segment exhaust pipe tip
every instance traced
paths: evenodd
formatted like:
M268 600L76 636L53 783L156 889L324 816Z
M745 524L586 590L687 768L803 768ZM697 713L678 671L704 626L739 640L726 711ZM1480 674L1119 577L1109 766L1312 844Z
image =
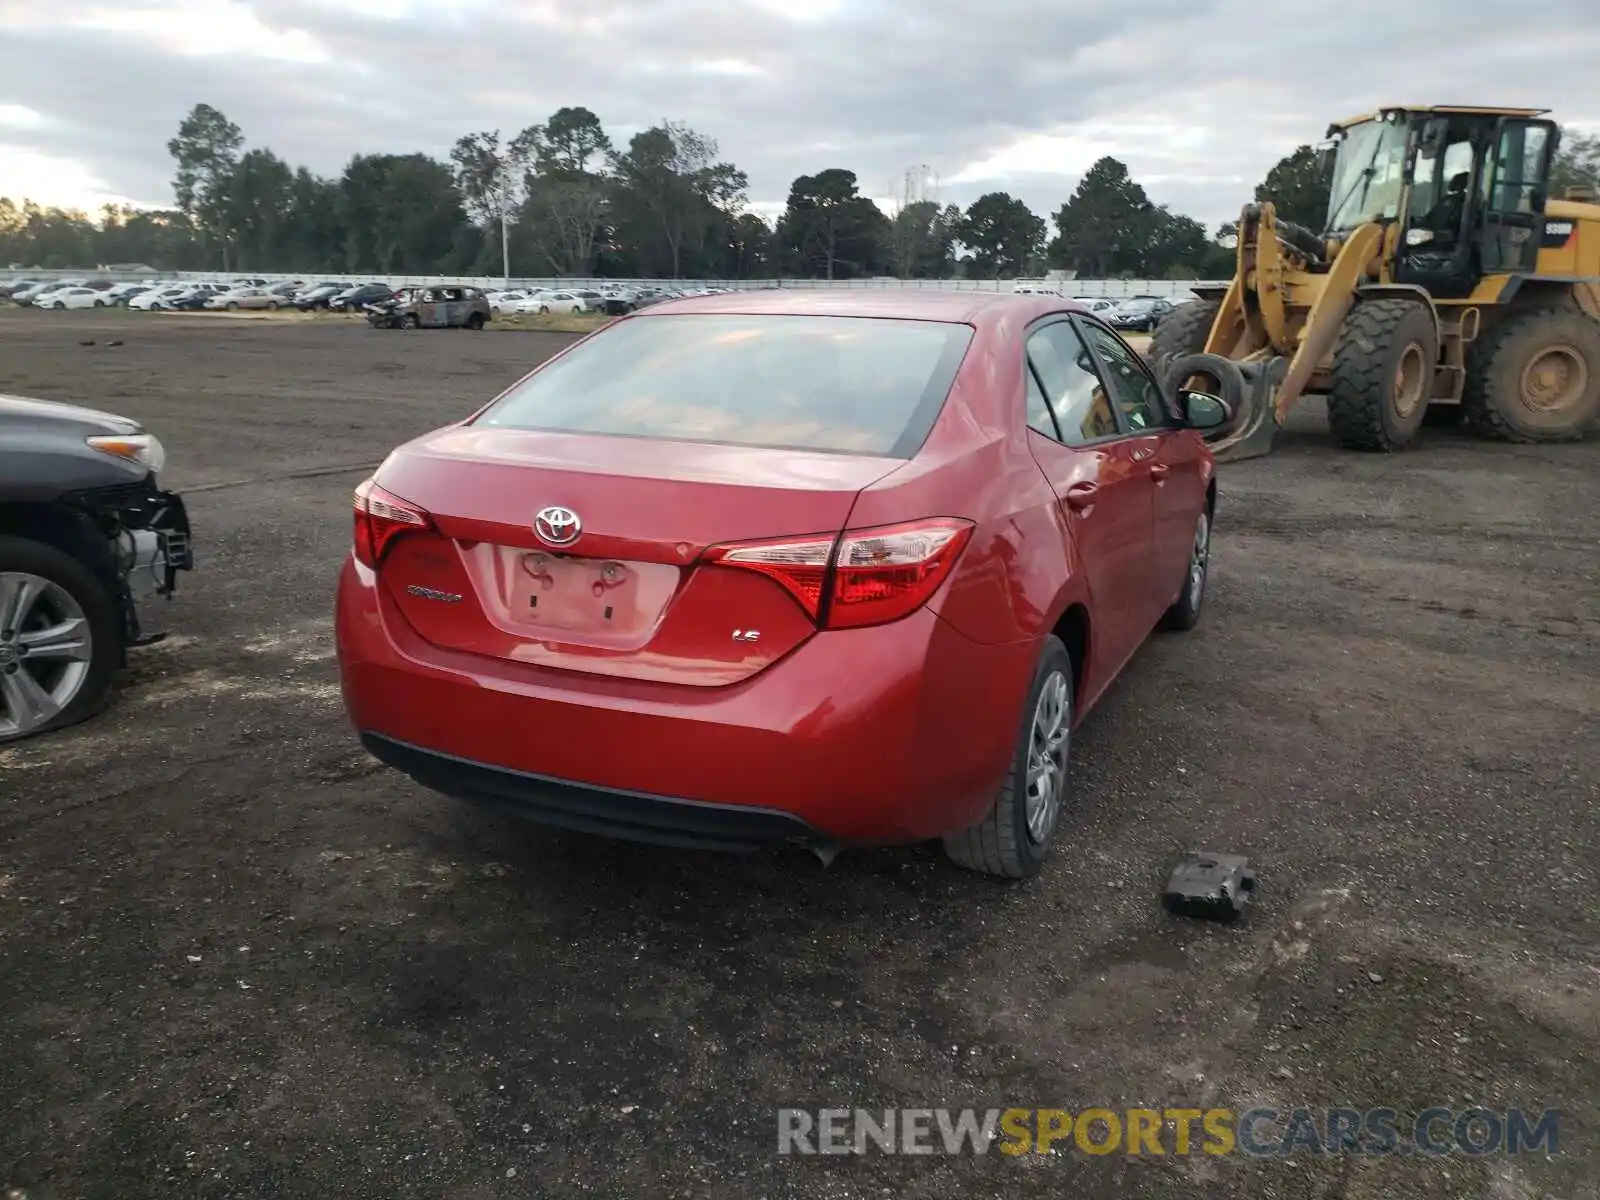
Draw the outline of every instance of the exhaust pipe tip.
M806 842L806 847L817 859L824 870L830 868L839 854L840 850L838 843L828 839L817 839Z

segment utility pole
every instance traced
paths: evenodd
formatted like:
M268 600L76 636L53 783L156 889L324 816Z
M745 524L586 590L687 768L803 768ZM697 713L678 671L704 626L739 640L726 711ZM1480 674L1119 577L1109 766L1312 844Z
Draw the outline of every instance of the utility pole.
M501 169L501 179L500 216L502 248L503 285L506 290L510 289L509 229L508 210L510 195L510 183L511 163L504 162Z

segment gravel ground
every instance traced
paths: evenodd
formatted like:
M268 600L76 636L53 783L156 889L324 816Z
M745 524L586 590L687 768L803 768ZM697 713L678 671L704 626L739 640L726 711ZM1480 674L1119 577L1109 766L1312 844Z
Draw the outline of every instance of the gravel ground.
M531 828L429 795L366 759L342 719L331 647L330 590L347 542L349 490L393 444L468 411L566 340L559 334L379 333L352 321L285 323L0 310L0 389L89 403L141 417L169 446L169 483L188 492L201 562L175 602L152 612L174 635L135 656L116 705L95 722L0 753L0 1181L25 1196L878 1197L1560 1197L1600 1195L1600 894L1596 716L1600 698L1600 442L1540 449L1487 445L1444 430L1401 458L1335 452L1311 403L1271 458L1224 468L1210 613L1196 632L1153 639L1077 737L1071 831L1041 878L1014 888L961 874L929 847L848 853L827 870L801 853L728 858L621 845ZM1560 1155L1508 1159L1153 1157L778 1157L777 1108L841 1106L1469 1107L1563 1109ZM1174 854L1193 846L1250 853L1260 867L1260 903L1234 928L1175 920L1159 911L1156 895Z

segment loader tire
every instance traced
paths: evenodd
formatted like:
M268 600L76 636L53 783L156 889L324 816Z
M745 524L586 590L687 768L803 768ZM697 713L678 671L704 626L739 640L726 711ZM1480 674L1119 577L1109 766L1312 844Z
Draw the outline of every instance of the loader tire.
M1149 346L1148 361L1159 377L1163 375L1167 363L1179 357L1203 352L1213 323L1220 308L1220 302L1195 300L1177 307L1156 326Z
M1600 323L1585 315L1574 302L1532 310L1507 318L1473 345L1461 404L1473 432L1496 440L1523 443L1578 441L1600 412Z
M1346 319L1336 345L1327 409L1330 428L1341 445L1353 449L1383 452L1399 451L1412 441L1421 425L1433 391L1438 352L1437 333L1432 315L1424 305L1405 299L1383 298L1358 303Z

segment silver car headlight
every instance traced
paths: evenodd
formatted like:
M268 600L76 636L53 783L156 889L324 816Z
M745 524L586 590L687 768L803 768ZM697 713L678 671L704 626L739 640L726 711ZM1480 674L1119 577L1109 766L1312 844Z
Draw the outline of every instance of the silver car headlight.
M97 450L141 465L153 473L159 474L165 466L165 452L160 440L151 434L118 435L93 436L86 439L87 444Z

